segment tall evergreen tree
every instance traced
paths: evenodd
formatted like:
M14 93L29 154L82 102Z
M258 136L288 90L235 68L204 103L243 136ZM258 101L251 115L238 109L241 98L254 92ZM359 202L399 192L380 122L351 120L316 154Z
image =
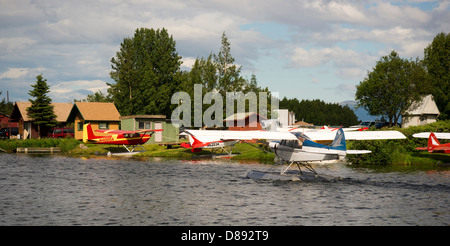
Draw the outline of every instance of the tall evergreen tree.
M218 78L216 87L220 93L224 96L226 92L242 91L245 85L245 79L240 76L241 67L234 64L234 59L231 55L231 47L225 32L222 35L221 43L221 47L218 54L214 56L214 60L216 65L217 73Z
M45 127L54 127L57 123L55 113L54 115L53 105L51 105L52 99L46 95L50 92L47 80L43 78L42 73L36 77L37 80L35 84L31 86L35 89L29 91L29 95L36 99L29 99L32 105L26 110L28 115L38 127L38 133L40 139L41 135L41 130Z
M144 114L159 114L170 115L171 111L171 96L178 88L180 81L180 73L181 58L178 54L175 47L175 42L166 29L157 30L145 28L141 28L136 30L133 38L125 38L121 45L120 50L111 60L113 71L109 74L116 83L108 84L110 87L108 91L110 95L121 115Z

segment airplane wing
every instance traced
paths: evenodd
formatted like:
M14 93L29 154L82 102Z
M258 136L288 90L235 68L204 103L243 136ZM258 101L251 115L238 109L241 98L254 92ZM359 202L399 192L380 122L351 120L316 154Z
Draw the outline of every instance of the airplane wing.
M414 149L419 150L428 150L428 147L417 147Z
M400 132L396 131L347 131L349 132L344 132L346 140L372 140L393 139L406 139L406 136ZM334 140L336 133L334 132L304 132L308 137L315 141L325 141L329 140L330 141Z
M284 140L282 139L291 140L298 140L292 133L286 132L261 131L234 131L212 130L184 130L188 133L202 139L202 141L207 141L230 140L251 140L256 139L279 140Z
M430 132L423 132L419 133L413 134L413 137L418 138L429 138L430 134ZM441 133L437 132L439 133L434 133L436 137L436 138L441 139L450 139L450 133Z
M104 133L109 134L128 134L139 133L152 132L163 131L163 129L156 129L152 130L148 129L145 129L143 130L130 131L126 130L96 130L96 132Z
M346 150L346 153L349 154L367 154L373 152L369 150Z
M444 146L440 146L438 147L434 147L433 150L437 152L443 152L448 153L449 150L450 152L450 147Z

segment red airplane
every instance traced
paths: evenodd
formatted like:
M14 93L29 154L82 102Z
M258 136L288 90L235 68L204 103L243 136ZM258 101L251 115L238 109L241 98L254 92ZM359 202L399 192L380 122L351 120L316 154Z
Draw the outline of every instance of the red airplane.
M442 144L439 143L438 139L434 133L432 131L429 135L428 142L428 146L426 147L418 147L414 149L421 150L428 150L428 152L433 153L450 153L450 143ZM420 134L418 134L414 137L416 137Z
M93 131L90 123L83 126L83 142L87 143L100 144L112 144L123 145L129 152L133 152L135 149L134 145L139 146L145 143L150 139L154 132L163 131L163 129L147 130L130 131L122 130L96 130L96 132L107 134L112 134L105 136L96 136ZM132 145L133 149L130 150L126 145ZM145 134L149 132L151 134Z

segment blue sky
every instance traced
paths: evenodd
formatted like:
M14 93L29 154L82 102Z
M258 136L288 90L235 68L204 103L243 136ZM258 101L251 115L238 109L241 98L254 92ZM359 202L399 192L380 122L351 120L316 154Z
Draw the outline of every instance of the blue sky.
M11 101L26 101L29 97L28 92L41 72L50 85L50 95L54 102L68 102L74 99L82 99L98 90L106 91L110 82L111 59L119 49L121 43L125 37L132 37L137 28L166 28L176 41L177 52L183 57L183 69L190 69L196 57L207 57L211 52L218 53L221 35L225 31L231 44L231 52L237 64L242 66L244 76L250 78L252 72L256 75L259 85L279 93L281 98L320 99L329 102L340 102L354 99L355 87L381 57L395 49L404 58L422 58L424 49L439 32L450 32L450 1L385 1L381 0L365 1L325 1L261 0L255 1L237 0L219 1L177 0L173 1L123 0L50 1L42 0L25 1L19 0L2 0L0 4L0 82L1 100L8 90Z

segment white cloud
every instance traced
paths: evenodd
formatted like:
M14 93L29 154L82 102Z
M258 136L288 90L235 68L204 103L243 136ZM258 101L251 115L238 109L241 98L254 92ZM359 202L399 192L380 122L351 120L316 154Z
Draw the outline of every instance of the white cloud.
M93 93L98 91L99 90L104 91L108 88L105 81L99 80L91 80L93 81L85 80L77 80L75 81L70 81L60 82L51 86L50 90L54 93L65 93L72 90L78 90L82 89L93 92Z
M65 102L73 101L73 99L78 99L78 100L86 98L88 94L92 94L100 90L100 91L105 94L108 87L105 81L99 80L77 80L73 81L68 81L60 82L50 86L50 91L49 96L56 102L60 101Z
M308 50L301 48L296 48L290 57L292 67L299 68L307 68L324 66L331 63L335 69L335 75L345 78L352 79L360 79L365 73L368 67L376 61L376 57L349 49L343 49L339 47L331 47L333 48L313 49Z
M36 43L36 41L30 38L24 37L13 37L11 38L0 38L0 47L2 48L3 52L14 52L22 50Z
M101 61L101 59L92 59L88 60L80 60L76 63L83 65L88 65L99 64Z
M193 66L196 60L196 58L190 57L183 57L182 60L183 63L182 63L181 67L187 70L190 70Z
M23 77L25 77L28 73L29 69L25 68L9 68L8 70L0 74L0 79L17 79Z

